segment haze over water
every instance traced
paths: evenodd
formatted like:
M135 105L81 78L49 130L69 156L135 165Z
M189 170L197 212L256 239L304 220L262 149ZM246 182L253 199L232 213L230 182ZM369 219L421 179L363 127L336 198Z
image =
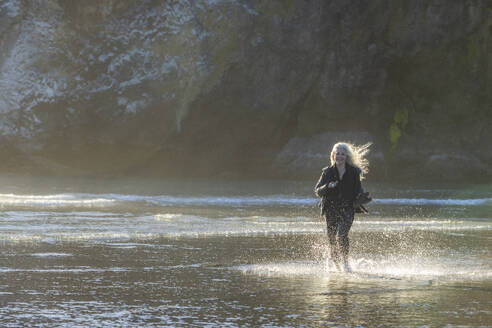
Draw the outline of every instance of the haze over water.
M486 326L492 322L492 234L492 194L490 186L428 186L364 185L374 197L367 215L358 215L350 234L352 274L338 273L328 258L329 249L312 190L314 182L249 181L251 182L63 179L4 177L0 179L0 301L0 325L5 326L274 326L288 327L309 326L443 326L447 325Z

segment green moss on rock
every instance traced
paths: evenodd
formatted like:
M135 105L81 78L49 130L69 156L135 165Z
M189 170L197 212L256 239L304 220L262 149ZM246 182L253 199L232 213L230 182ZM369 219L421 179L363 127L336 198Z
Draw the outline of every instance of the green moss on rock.
M405 128L408 122L408 109L400 108L396 110L392 124L390 126L389 135L390 133L391 151L393 154L396 150L398 145L398 141L402 134L402 132Z

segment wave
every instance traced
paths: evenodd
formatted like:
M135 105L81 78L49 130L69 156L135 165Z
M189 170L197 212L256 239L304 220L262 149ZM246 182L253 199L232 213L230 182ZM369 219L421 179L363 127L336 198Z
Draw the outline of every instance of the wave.
M32 195L0 194L0 206L51 207L107 207L119 204L132 204L139 203L152 206L217 206L230 207L253 206L316 206L318 199L311 197L300 197L285 195L247 196L183 196L161 195L141 195L119 194L110 193L105 194L73 193L72 194ZM407 205L420 206L431 205L454 206L485 206L492 205L492 198L462 199L440 199L418 198L374 198L372 204L391 205Z
M74 241L128 240L132 239L139 240L167 237L206 238L212 236L246 236L308 234L325 234L325 223L315 218L304 216L235 216L215 217L170 213L165 213L153 215L138 215L107 213L107 215L97 212L93 215L89 212L37 212L21 211L15 212L1 212L0 219L0 240L14 242L41 242L55 244L61 240ZM392 219L386 220L363 219L355 221L352 231L356 233L365 232L393 232L397 233L409 231L436 231L448 233L454 233L462 231L492 231L492 223L487 220L441 220L437 219L425 220Z
M22 269L6 267L0 267L0 273L23 272L46 273L81 273L94 272L98 273L111 272L125 272L134 271L134 269L115 267L114 268L102 269L85 267L75 268L70 268L48 269Z
M259 196L205 196L197 197L175 196L162 195L158 196L117 195L112 193L111 197L118 200L129 201L143 201L150 204L163 206L180 205L197 205L228 206L252 206L285 205L296 205L300 206L316 204L316 199L312 198L287 196L281 195Z
M78 194L65 194L43 195L27 195L5 194L0 194L0 206L26 206L31 207L35 206L44 207L62 207L73 206L92 207L97 206L102 207L114 204L116 200L104 195Z
M409 230L432 231L459 231L482 230L492 230L492 223L484 221L462 220L444 220L430 219L428 220L356 220L354 223L354 231L381 231L400 232Z
M459 206L471 206L488 205L492 205L492 198L465 199L438 199L416 198L384 198L380 199L373 199L373 203L377 204L392 205L436 205Z
M150 205L164 206L183 205L189 206L194 205L237 206L285 205L314 205L317 201L312 198L293 197L285 196L235 196L230 197L216 196L209 196L197 197L162 195L153 196L122 194L97 194L75 193L73 194L33 195L0 194L0 206L7 206L12 205L23 206L58 207L77 206L89 207L100 206L107 206L124 203L144 203Z

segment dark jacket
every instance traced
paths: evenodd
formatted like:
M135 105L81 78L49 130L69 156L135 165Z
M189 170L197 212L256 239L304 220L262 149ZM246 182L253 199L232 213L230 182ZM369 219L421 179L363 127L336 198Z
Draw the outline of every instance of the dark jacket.
M316 185L315 190L316 195L321 198L320 204L322 214L325 214L327 208L353 206L354 201L359 193L361 192L360 171L359 169L346 163L346 170L341 181L339 177L338 171L335 165L329 167L325 167L322 171L321 177ZM338 181L337 187L332 188L328 188L328 183Z

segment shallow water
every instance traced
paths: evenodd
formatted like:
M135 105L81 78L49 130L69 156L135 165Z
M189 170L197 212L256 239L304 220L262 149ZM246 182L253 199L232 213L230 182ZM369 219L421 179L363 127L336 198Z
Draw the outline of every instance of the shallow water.
M490 186L445 186L421 187L366 185L376 199L369 206L370 214L358 216L350 233L352 273L339 273L329 260L323 221L319 220L311 183L259 181L242 182L190 181L99 180L2 177L0 194L0 325L7 326L274 326L296 327L301 326L489 326L492 321L492 211L492 194Z

